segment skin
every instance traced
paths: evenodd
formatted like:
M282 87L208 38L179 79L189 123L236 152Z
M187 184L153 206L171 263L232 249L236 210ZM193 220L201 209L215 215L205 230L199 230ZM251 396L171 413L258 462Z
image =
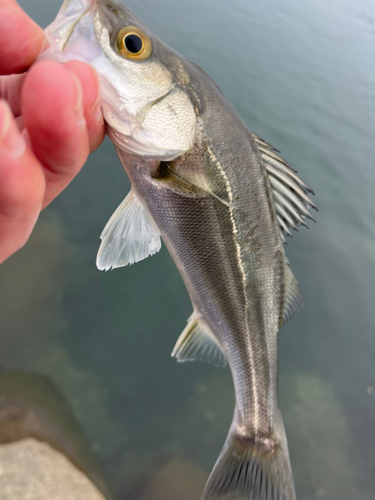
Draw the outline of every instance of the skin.
M47 31L52 47L47 56L62 60L81 56L98 68L102 76L103 106L106 110L107 129L132 184L132 194L148 211L181 274L193 303L195 322L214 339L225 354L232 372L236 397L234 418L225 444L204 491L202 500L221 500L242 497L253 500L296 500L284 429L277 401L277 333L289 308L294 312L301 302L297 284L285 258L272 185L276 184L263 157L278 158L266 145L250 132L216 85L199 67L180 56L159 40L125 7L110 0L72 0L67 19L63 19L64 11ZM140 62L120 56L114 42L121 24L141 27L153 42L153 51L148 60ZM124 245L124 238L129 236L123 225L122 230L110 232L108 237L109 261L118 265L116 245ZM286 203L289 196L298 209L291 208L295 218L306 212L309 204L303 191L300 199L279 182ZM55 155L54 142L43 142L43 155ZM129 213L127 205L119 220L129 222ZM284 172L281 176L289 186L293 175ZM178 359L189 359L192 352L188 350ZM76 15L72 36L72 10ZM141 242L131 233L129 241ZM183 132L187 133L185 140L180 139Z
M90 153L101 144L105 133L104 122L101 110L99 83L95 70L82 62L73 61L63 64L47 61L34 64L45 42L43 30L29 18L14 0L0 0L0 75L0 115L0 263L26 244L41 211L64 190L81 169ZM20 32L28 44L20 44Z

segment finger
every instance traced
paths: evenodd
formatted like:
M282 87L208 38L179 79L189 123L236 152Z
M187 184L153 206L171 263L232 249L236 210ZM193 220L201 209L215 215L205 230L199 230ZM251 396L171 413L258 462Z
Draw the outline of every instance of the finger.
M63 65L79 79L83 90L83 101L84 113L89 134L91 152L98 148L104 138L105 132L104 121L101 109L100 88L99 79L95 69L80 61L69 61ZM20 75L16 75L0 76L0 99L5 99L10 106L13 114L18 118L21 114L21 99L22 87L27 73Z
M9 107L5 101L0 101L0 263L25 244L36 222L42 206L45 190L45 177L42 167L27 146L15 123Z
M47 183L44 207L60 193L79 171L84 164L89 153L89 140L83 108L82 90L79 80L62 65L55 62L46 61L35 64L29 71L24 84L22 95L22 109L24 124L27 130L33 151L44 167Z
M0 0L0 74L7 75L24 71L33 63L40 52L44 41L44 32L34 21L33 22L14 0Z
M104 138L105 132L104 121L101 109L100 86L98 76L95 69L82 62L76 61L71 61L64 64L65 67L79 79L83 93L83 106L87 129L89 134L90 148L90 152L91 152L98 148Z
M25 73L20 75L16 75L0 76L0 99L5 99L8 103L11 109L13 114L18 117L21 113L21 96L22 88L26 75Z

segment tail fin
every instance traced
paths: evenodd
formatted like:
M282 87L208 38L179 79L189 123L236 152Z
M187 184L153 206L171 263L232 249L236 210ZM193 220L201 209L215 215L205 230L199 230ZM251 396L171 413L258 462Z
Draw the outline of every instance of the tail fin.
M238 434L231 428L223 449L210 476L201 500L232 500L236 499L257 500L296 500L286 441L285 432L281 421L282 433L281 439L250 436L245 437Z

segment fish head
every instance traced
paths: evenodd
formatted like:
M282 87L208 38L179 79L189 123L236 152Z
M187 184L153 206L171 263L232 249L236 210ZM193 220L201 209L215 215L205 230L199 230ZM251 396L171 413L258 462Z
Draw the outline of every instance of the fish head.
M41 55L39 59L50 59L63 62L71 60L79 60L85 62L95 68L100 78L103 114L107 125L107 131L115 146L127 153L150 157L154 159L170 160L191 149L195 141L197 120L193 104L184 88L187 76L182 76L181 63L176 53L159 39L124 5L113 0L65 0L54 22L46 28L45 32L49 46Z

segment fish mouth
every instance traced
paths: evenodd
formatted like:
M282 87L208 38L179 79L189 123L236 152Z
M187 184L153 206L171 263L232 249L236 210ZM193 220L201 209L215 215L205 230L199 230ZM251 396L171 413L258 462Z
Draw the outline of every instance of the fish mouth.
M62 44L61 49L63 51L65 50L76 27L82 19L84 17L92 10L92 7L88 7L80 16L78 16L71 26L66 39L64 43Z
M69 7L75 2L77 3L79 7L84 8L86 5L86 7L90 7L94 6L97 0L79 0L79 3L75 0L64 0L64 1L60 9L59 14L63 14L65 15Z
M116 6L117 2L110 0L65 0L60 8L55 20L45 29L45 31L49 45L55 52L60 52L69 51L71 56L73 52L77 59L90 63L83 56L83 50L74 51L69 49L69 45L77 31L81 31L81 38L85 39L89 42L96 38L95 33L95 19L98 14L102 16L106 10L114 10ZM86 16L91 16L90 21L85 20ZM64 60L64 56L62 54L59 59ZM87 29L91 25L91 30Z
M58 15L64 15L68 12L69 8L73 8L75 10L81 10L85 8L89 9L94 7L98 8L101 6L106 6L112 8L117 2L110 0L65 0L60 8Z
M97 0L65 0L62 5L55 19L45 30L46 37L48 44L46 44L45 50L39 57L39 59L51 59L63 62L73 59L81 60L88 63L81 45L78 51L68 47L76 32L80 30L80 26L85 25L85 33L82 33L81 39L86 41L88 47L94 36L94 24L93 20L98 7ZM92 17L89 22L85 21L86 16ZM66 50L70 55L65 54Z

